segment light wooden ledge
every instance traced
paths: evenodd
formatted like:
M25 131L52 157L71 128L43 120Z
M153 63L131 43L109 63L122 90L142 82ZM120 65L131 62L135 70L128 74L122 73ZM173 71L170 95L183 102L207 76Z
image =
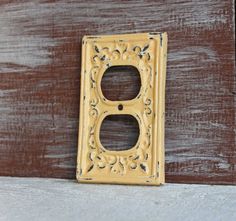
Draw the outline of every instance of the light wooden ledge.
M24 221L28 220L53 221L53 220L62 221L96 221L101 220L106 221L111 221L115 220L120 221L179 221L197 221L201 220L208 221L236 221L236 186L189 185L183 184L168 184L159 187L151 186L100 185L98 184L79 184L74 180L35 178L22 178L0 177L0 221Z

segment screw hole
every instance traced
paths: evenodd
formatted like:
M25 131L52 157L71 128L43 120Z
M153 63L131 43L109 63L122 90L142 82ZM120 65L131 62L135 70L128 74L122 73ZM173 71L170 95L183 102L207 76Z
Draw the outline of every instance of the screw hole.
M118 105L118 110L121 110L119 111L123 110L123 105L121 104Z

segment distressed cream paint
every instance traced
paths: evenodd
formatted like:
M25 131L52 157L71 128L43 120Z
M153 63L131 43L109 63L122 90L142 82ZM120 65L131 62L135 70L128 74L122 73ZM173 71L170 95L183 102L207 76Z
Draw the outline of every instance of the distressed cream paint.
M142 34L110 35L111 36L87 36L83 38L82 61L81 80L80 119L78 152L77 173L78 182L120 183L125 184L139 184L156 185L164 183L164 101L166 66L167 33L144 33ZM138 121L139 127L139 137L135 146L129 150L117 151L113 151L105 149L100 142L99 134L101 125L106 116L119 114L132 115ZM136 67L139 72L141 80L141 87L137 96L133 100L117 101L111 101L104 97L101 88L101 80L106 69L112 66L124 66L129 65Z

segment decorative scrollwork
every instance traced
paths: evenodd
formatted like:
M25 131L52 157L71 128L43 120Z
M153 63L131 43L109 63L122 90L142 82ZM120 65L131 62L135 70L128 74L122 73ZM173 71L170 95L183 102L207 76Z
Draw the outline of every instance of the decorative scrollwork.
M144 113L147 115L150 115L152 112L152 107L151 106L152 102L150 98L146 98L144 101L144 105L145 105L144 109Z
M107 170L118 175L123 175L127 173L127 171L135 171L139 170L141 173L148 174L150 170L148 162L151 153L148 151L151 141L152 132L150 124L152 119L146 118L152 114L152 99L146 95L147 91L151 87L150 78L152 71L149 62L150 64L151 57L149 51L149 43L142 46L137 45L133 46L130 43L117 41L118 42L114 42L113 47L105 47L98 43L94 43L93 48L93 54L91 62L92 66L90 73L90 80L91 90L94 90L94 95L95 93L98 73L99 73L101 68L105 66L110 61L122 60L127 62L128 65L130 60L135 59L139 61L139 68L142 74L150 77L145 77L143 94L144 98L144 112L146 116L142 123L144 123L146 132L142 140L143 142L138 144L136 150L126 155L120 155L117 151L115 154L104 151L100 151L102 148L95 142L94 133L94 129L96 125L99 112L97 106L99 102L99 98L94 98L90 100L90 116L94 117L90 120L90 130L88 142L90 148L87 156L88 163L86 172L89 173L95 170Z
M98 99L91 99L90 102L90 108L91 106L90 112L90 116L95 117L99 116L98 115L98 108L97 110Z
M108 168L110 172L121 175L126 173L127 170L134 170L138 169L142 172L144 173L148 173L149 172L149 168L147 162L148 158L148 154L144 155L144 151L142 150L140 150L138 154L131 155L127 157L123 157L118 155L112 155L106 156L102 154L99 154L95 151L90 151L88 157L89 162L88 165L89 165L87 171L88 173L94 169L100 169L102 170ZM142 151L141 155L140 153Z

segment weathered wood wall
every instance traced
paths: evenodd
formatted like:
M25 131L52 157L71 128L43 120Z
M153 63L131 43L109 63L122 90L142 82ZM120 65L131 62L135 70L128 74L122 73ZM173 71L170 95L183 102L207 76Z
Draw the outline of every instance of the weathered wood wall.
M166 102L166 182L232 184L236 184L236 155L235 114L236 104L234 33L234 0L206 0L130 1L40 0L36 1L24 0L0 0L0 175L75 178L75 172L79 107L81 44L81 37L86 34L107 34L156 31L167 31L169 36Z

